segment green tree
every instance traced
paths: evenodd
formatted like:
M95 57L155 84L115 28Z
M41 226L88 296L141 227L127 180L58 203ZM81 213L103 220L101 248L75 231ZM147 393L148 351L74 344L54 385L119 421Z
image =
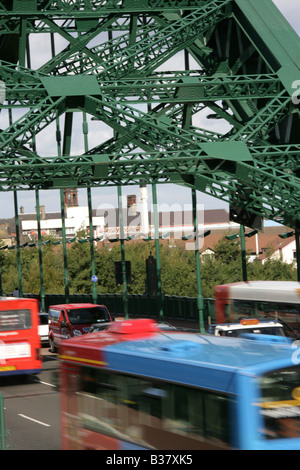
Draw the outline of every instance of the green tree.
M162 283L162 290L167 295L172 295L193 297L197 295L196 278L196 272L195 255L194 251L186 250L184 248L180 247L169 248L168 246L163 246L161 250Z
M264 264L260 262L256 261L248 264L248 276L249 280L281 280L285 281L292 280L297 280L297 274L296 269L294 263L285 263L278 259L270 259L272 258L266 260Z
M160 252L162 288L164 295L197 297L195 252L191 250L186 250L184 245L170 248L168 244L160 241ZM201 256L201 276L203 297L210 298L214 296L214 286L242 280L241 250L239 242L227 240L225 237L214 246L214 255ZM90 294L92 292L90 244L77 242L68 245L67 254L70 293ZM123 285L116 285L115 274L115 261L121 261L121 251L120 242L95 248L94 252L96 273L98 278L97 289L98 293L122 293ZM146 260L151 253L156 258L155 241L146 242L139 240L133 243L125 243L125 252L126 260L131 262L131 273L132 283L127 285L128 293L145 294L146 278ZM43 274L45 293L56 293L61 294L65 293L64 276L64 265L62 245L49 244L42 247ZM277 259L267 259L263 265L259 260L247 263L247 274L249 280L297 280L295 264L287 264ZM27 293L40 293L40 276L38 247L31 248L27 247L21 250L21 266L23 291ZM12 292L18 284L17 257L16 250L0 250L2 273L2 282L4 294Z
M90 293L92 289L92 283L91 279L92 273L91 266L90 243L86 243L74 242L71 246L67 251L68 265L69 285L71 293Z

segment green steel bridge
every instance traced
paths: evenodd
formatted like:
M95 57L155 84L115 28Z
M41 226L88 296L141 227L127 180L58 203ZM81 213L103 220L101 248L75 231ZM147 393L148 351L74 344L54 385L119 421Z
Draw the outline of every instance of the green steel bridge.
M90 211L92 187L117 186L120 196L122 186L148 184L154 188L154 205L156 201L155 184L173 183L191 188L194 206L198 191L226 201L242 226L254 227L260 217L281 222L295 230L297 247L299 246L300 212L299 198L300 186L300 38L270 0L1 0L0 5L0 116L1 120L0 145L0 191L13 191L15 196L17 243L19 248L17 208L17 191L22 190L35 190L38 215L39 211L39 189L60 189L61 195L64 188L87 188ZM79 114L82 120L83 151L77 151L74 120ZM55 143L55 153L48 155L48 143ZM202 291L198 264L198 288ZM122 241L122 262L126 259ZM103 128L111 130L106 138Z

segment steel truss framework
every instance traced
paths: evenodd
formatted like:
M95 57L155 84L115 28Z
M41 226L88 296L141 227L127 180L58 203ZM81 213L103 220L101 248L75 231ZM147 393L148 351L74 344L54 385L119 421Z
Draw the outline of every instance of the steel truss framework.
M280 220L292 227L299 228L300 214L299 200L300 184L300 79L299 38L270 0L2 0L0 5L0 79L5 85L5 101L1 104L0 163L0 191L72 187L167 183L171 182L194 188L269 219ZM71 131L75 116L82 115L83 151L77 145L77 132ZM55 150L49 155L48 142L55 143ZM109 135L103 129L111 129Z

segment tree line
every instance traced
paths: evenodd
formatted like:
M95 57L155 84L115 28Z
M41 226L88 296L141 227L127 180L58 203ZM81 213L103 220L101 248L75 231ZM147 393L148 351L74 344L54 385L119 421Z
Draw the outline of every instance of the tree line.
M160 240L160 257L162 290L165 295L196 297L197 293L195 251L187 250L185 244L176 240L172 247L167 240ZM200 255L202 293L204 298L213 297L214 286L230 282L237 282L242 280L242 267L240 245L234 240L229 240L224 237L214 247L214 255ZM68 246L67 255L69 286L70 294L86 294L92 292L92 277L90 244L76 241ZM97 285L97 293L122 293L123 285L116 285L115 270L115 262L121 260L121 253L120 242L109 244L99 244L94 251L95 269L98 280ZM130 261L131 269L131 283L127 285L128 293L144 294L146 290L146 260L150 255L156 258L155 245L154 241L137 240L130 242L125 242L125 251L126 261ZM55 246L51 242L42 247L43 277L45 293L52 294L61 294L65 293L64 276L64 258L62 245ZM259 261L247 262L247 272L248 280L297 280L296 264L287 264L278 259L269 259L263 264ZM22 281L23 292L39 294L40 290L40 280L39 253L37 248L26 247L20 250ZM18 285L18 264L16 250L7 250L0 250L2 288L4 294L11 293Z

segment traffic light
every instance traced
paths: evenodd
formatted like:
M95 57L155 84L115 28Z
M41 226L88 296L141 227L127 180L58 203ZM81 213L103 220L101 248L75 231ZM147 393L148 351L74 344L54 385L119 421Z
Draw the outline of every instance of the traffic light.
M117 261L116 263L115 261L115 273L116 285L120 285L123 284L122 264L122 262L121 261ZM129 261L125 261L126 273L126 283L129 284L132 282L131 277L131 262Z

